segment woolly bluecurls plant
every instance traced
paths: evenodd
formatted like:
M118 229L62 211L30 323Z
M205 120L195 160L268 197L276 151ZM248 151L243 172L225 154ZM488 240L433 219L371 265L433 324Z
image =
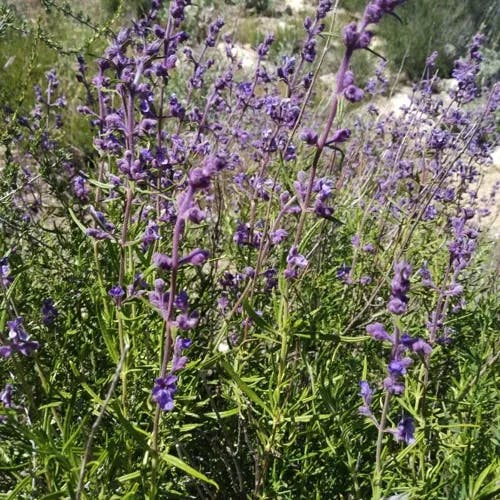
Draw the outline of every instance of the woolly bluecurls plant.
M295 126L299 115L300 98L305 94L294 86L293 92L298 95L291 99L277 99L272 85L264 97L258 97L255 92L257 85L275 84L278 79L270 76L262 64L273 41L270 35L257 49L258 59L253 81L234 82L233 72L237 69L229 37L224 40L229 68L213 80L204 103L199 101L198 90L206 87L207 72L215 63L206 56L214 46L224 22L219 19L210 25L207 38L200 54L196 56L191 48L183 47L189 35L179 29L189 2L171 2L166 28L155 23L161 3L153 2L152 9L145 18L131 30L122 30L99 63L99 73L93 80L98 96L87 100L99 103L98 113L83 105L79 111L90 116L98 131L95 143L101 154L116 158L116 172L104 172L104 159L100 162L95 210L91 205L89 212L96 226L87 228L86 233L95 239L115 241L121 248L117 283L108 292L119 308L125 303L125 269L127 238L133 222L147 223L141 243L143 253L157 246L165 227L173 224L170 254L156 252L150 257L160 271L170 273L170 284L162 315L166 325L166 341L160 377L164 379L170 354L170 331L177 293L177 276L179 267L187 265L204 265L209 251L198 249L181 256L182 238L188 224L202 224L210 214L212 180L223 172L241 170L242 157L248 147L257 161L265 153L260 175L251 178L255 196L265 168L273 156L282 154L288 162L296 156L285 130ZM320 23L332 6L332 2L320 2L315 19L306 21L307 38L299 67L314 60L313 40L324 28ZM180 70L178 60L181 49L192 71L184 101L178 93L167 94L169 79ZM109 191L109 205L120 200L124 203L121 232L98 207L103 203L101 185L107 178L114 186ZM267 116L277 129L265 133L259 141L249 144L250 133L242 129L251 112ZM251 236L254 245L259 246L261 241L251 219L245 236L242 232L244 225L240 224L235 240L242 244ZM133 220L133 206L147 207L153 217L146 216ZM187 322L176 321L175 328L193 328L195 313L191 313ZM277 244L285 238L286 232L277 228L273 233L272 243ZM226 122L215 121L215 112L223 111L229 115ZM291 63L277 74L291 77ZM118 102L114 103L109 96L114 85L118 96ZM81 64L81 81L86 81ZM168 196L160 195L160 190L167 190Z
M427 435L447 428L425 418L439 416L435 400L450 408L458 407L441 386L440 363L456 356L458 367L485 373L480 356L469 365L460 361L448 321L467 324L457 311L465 302L477 239L471 189L476 161L488 155L479 128L446 124L433 90L432 63L407 112L387 119L369 107L370 124L341 122L342 101L355 101L388 85L381 68L365 90L355 83L348 60L343 80L329 97L338 109L319 157L317 148L324 129L312 103L323 54L332 32L322 25L333 2L322 1L306 23L303 46L274 65L269 56L274 36L266 36L256 50L254 67L249 72L239 67L237 50L219 18L208 26L199 46L182 31L189 2L153 2L153 9L114 37L91 79L81 57L77 74L86 91L81 112L90 119L95 135L95 153L63 175L72 197L68 217L57 233L38 233L68 249L50 248L56 276L47 295L28 290L21 314L34 338L45 347L35 356L50 373L46 390L29 403L33 426L25 430L8 417L5 428L16 456L30 461L7 463L8 487L37 496L52 493L80 497L88 495L212 497L218 481L221 496L338 496L370 497L374 455L379 454L374 481L385 496L396 482L418 497L438 489L428 474L448 465L436 459L447 447ZM392 12L396 2L371 1L362 22L344 29L344 54L367 48L369 24ZM10 417L21 393L16 385L0 392L0 403ZM361 377L362 412L377 428L383 452L376 452L377 432L356 415L358 400L355 387ZM454 444L485 428L477 420L453 431ZM46 275L44 258L23 262L35 278ZM3 367L32 361L14 349ZM395 272L387 302L382 296L391 267ZM421 261L422 288L410 276ZM20 346L26 336L15 323L14 343ZM414 464L419 455L433 464L432 471ZM471 442L477 457L476 443L490 451L487 437ZM21 234L18 245L24 255L32 253ZM372 341L358 335L368 320ZM413 447L403 447L383 438L388 434ZM425 392L418 371L430 373ZM2 261L2 281L10 280L6 261ZM445 480L463 465L457 457ZM474 148L458 155L470 138ZM427 391L427 406L417 399ZM389 399L385 413L380 411L385 397ZM464 416L450 410L450 420ZM29 319L32 308L40 324ZM470 477L483 466L474 464Z
M365 330L374 339L391 344L391 359L387 366L388 374L383 383L385 394L381 417L377 420L372 411L374 392L366 380L361 382L362 405L359 411L373 422L378 430L374 490L380 494L382 466L381 459L383 433L388 432L408 444L414 443L415 422L411 416L403 415L396 429L385 427L393 396L402 396L405 390L404 379L414 361L408 354L414 352L422 359L422 391L416 404L424 419L427 413L426 394L431 383L431 362L437 349L438 358L442 356L439 345L453 342L452 331L446 324L464 307L462 279L464 271L472 261L479 235L477 223L478 203L476 192L482 169L487 168L492 145L495 141L494 113L498 106L498 86L486 91L482 101L478 101L481 92L476 81L481 58L479 50L482 39L480 35L474 37L470 47L470 59L458 61L455 70L456 86L450 93L451 102L446 105L432 94L438 78L433 76L423 80L420 97L416 95L400 116L379 117L375 118L376 135L373 141L365 141L362 148L353 144L351 151L364 158L366 173L378 183L372 198L364 207L365 220L378 221L377 232L371 232L377 246L362 243L358 232L353 239L354 255L352 266L347 267L345 282L358 285L362 282L360 261L378 261L373 253L393 251L395 255L412 251L410 242L424 232L430 221L441 226L441 248L448 249L448 256L440 254L434 260L440 264L443 256L447 264L437 272L441 284L437 285L426 261L419 271L423 285L429 292L425 298L426 308L431 310L428 323L413 326L427 332L425 340L405 333L399 316L407 312L411 267L406 262L396 261L388 309L394 319L394 332L389 334L382 323L370 323ZM427 61L430 76L436 54ZM466 105L475 99L478 105L474 110ZM381 157L392 168L380 168ZM377 116L379 111L372 106L369 111ZM359 170L354 176L359 187ZM373 288L375 295L380 289L379 285ZM418 300L415 307L423 307Z
M263 107L274 122L272 128L266 129L260 142L262 150L267 153L261 161L258 174L248 178L243 173L235 178L240 188L248 182L251 187L252 206L249 222L240 221L234 239L236 243L258 249L253 277L239 295L230 313L236 311L255 285L258 276L266 281L268 276L276 273L276 265L262 269L263 262L272 262L269 257L273 248L286 242L289 235L293 235L293 242L286 256L287 265L283 275L289 279L295 279L308 264L308 259L299 251L307 215L311 212L327 220L335 220L332 202L335 180L327 176L318 178L317 174L322 165L322 154L328 150L339 151L339 146L349 140L351 129L343 128L333 130L340 100L344 99L351 102L360 102L365 94L355 83L354 75L350 68L351 59L355 51L369 48L373 33L368 29L370 25L378 23L384 15L392 13L401 2L374 1L369 3L359 24L351 23L343 30L344 56L337 73L328 113L321 133L303 125L300 137L312 150L312 158L309 162L309 175L303 171L299 172L291 190L275 177L265 175L272 156L269 154L280 149L284 161L295 160L296 150L293 141L295 131L305 120L302 112L306 107L310 97L309 90L314 79L313 72L302 74L304 66L314 61L317 55L317 36L325 29L322 21L334 3L329 1L320 1L314 19L307 18L304 23L307 35L301 51L301 57L297 65L294 57L285 57L276 74L288 87L288 97L282 100L274 96L251 100ZM261 199L268 207L264 214L269 213L274 199L280 208L277 217L271 221L265 214L260 221L261 227L256 228L256 205ZM334 158L324 159L325 163L336 162ZM270 76L266 73L265 83L269 82ZM286 128L292 130L287 138ZM257 158L262 159L262 153Z
M452 225L448 222L463 213L470 214L470 224L474 224L471 209L478 215L488 213L488 208L482 206L476 195L482 172L491 161L492 146L496 140L494 117L498 104L498 84L489 90L482 90L474 83L479 69L481 36L476 36L471 46L471 57L456 64L458 68L469 67L469 72L457 72L456 88L450 92L450 101L445 104L442 97L432 93L441 80L433 72L435 53L428 61L428 69L420 86L416 86L408 105L403 106L400 113L383 114L375 105L369 104L365 118L356 120L354 128L356 132L347 149L345 167L338 181L344 192L352 191L352 198L361 200L363 214L361 226L357 227L353 258L345 278L353 283L368 279L361 263L371 266L380 261L380 254L392 253L397 256L400 248L407 249L413 237L421 238L431 224L438 224L443 228L442 235L448 234ZM373 292L366 306L374 300L381 285L374 282ZM475 106L471 106L469 99L474 96ZM364 251L365 245L371 245L371 251ZM467 87L467 98L461 99Z

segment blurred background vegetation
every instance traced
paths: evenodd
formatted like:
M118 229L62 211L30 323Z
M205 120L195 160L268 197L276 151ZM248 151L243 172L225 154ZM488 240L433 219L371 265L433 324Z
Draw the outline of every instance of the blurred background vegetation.
M63 0L0 0L0 65L2 77L0 81L0 120L6 110L29 110L33 102L33 86L42 80L45 72L54 66L69 97L68 104L72 106L81 103L83 90L73 76L77 53L83 53L90 64L105 49L107 36L118 30L126 18L140 16L148 6L151 0L87 0L83 3ZM483 75L486 84L500 78L500 3L496 0L408 0L398 11L399 20L388 16L377 28L377 52L387 58L392 74L401 74L400 80L416 81L422 74L426 59L433 50L439 51L437 66L441 77L448 78L451 74L454 60L466 53L466 47L473 35L479 30L486 34L488 40ZM187 30L200 42L203 38L207 23L218 15L237 20L237 26L231 22L226 28L235 32L238 43L255 48L268 31L273 31L277 37L270 56L275 60L282 55L299 52L304 33L302 23L305 15L314 13L314 2L303 2L305 12L297 12L287 0L197 0L190 8ZM324 73L333 75L341 55L339 37L341 25L359 18L366 0L340 0L331 50L325 62ZM357 55L352 64L359 83L363 84L372 75L379 58L365 51ZM85 128L78 117L73 117L71 142L78 148L86 142ZM301 2L293 2L295 8Z

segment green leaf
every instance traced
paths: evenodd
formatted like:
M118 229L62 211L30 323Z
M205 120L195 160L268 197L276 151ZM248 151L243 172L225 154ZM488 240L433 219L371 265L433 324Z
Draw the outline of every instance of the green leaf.
M68 496L68 493L66 492L58 491L46 495L40 498L40 500L49 500L61 498L64 498Z
M262 330L268 331L272 331L271 325L266 322L262 317L257 314L255 310L251 307L246 298L243 302L243 308L250 318L255 325Z
M26 487L30 484L32 479L30 475L27 476L17 483L16 487L10 492L6 498L9 500L15 500L21 497L17 495Z
M141 477L141 471L134 471L134 472L118 477L117 480L122 483L127 482L131 480L136 479Z
M240 414L239 413L239 408L233 408L233 409L217 412L218 413L212 412L208 412L203 415L207 417L215 419L220 418L226 418Z
M190 475L190 476L205 482L214 486L219 491L219 487L217 483L189 465L179 458L164 452L160 456L166 463L183 471Z
M77 217L73 210L70 208L68 208L69 213L71 217L77 226L81 229L84 234L86 233L86 228L83 224Z
M483 469L483 470L475 480L472 493L470 498L479 498L483 495L480 493L485 494L484 489L488 489L491 491L495 490L496 487L498 487L498 482L494 479L487 484L484 484L488 476L493 473L493 474L498 473L498 464L492 463Z
M345 336L341 335L339 336L342 342L350 343L354 343L363 342L369 339L370 337L365 335L357 336Z
M59 401L55 401L50 403L40 406L39 409L40 410L50 408L58 407L64 404L63 402Z
M223 360L221 362L223 366L226 371L244 394L252 401L260 407L267 413L272 417L272 412L266 405L262 399L245 383L229 364L227 361Z

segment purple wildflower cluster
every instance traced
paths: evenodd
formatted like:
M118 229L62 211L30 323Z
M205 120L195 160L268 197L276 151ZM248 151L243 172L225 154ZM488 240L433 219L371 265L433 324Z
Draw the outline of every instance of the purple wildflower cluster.
M7 321L7 325L8 331L5 339L0 336L1 345L0 346L0 357L9 358L15 353L20 353L27 356L36 351L41 346L38 342L31 339L30 335L26 331L23 325L23 318L17 315L13 320ZM0 261L0 270L1 290L6 297L9 292L9 288L13 281L7 257L3 257ZM12 309L15 313L15 308Z
M40 222L43 218L47 219L47 212L53 209L52 198L68 200L68 194L72 191L74 195L85 201L88 192L85 178L80 176L75 167L65 155L60 155L60 144L64 134L63 128L64 122L63 118L67 108L66 96L61 92L59 79L53 68L45 74L45 86L36 85L34 89L35 105L29 112L7 109L7 127L11 130L13 143L12 152L8 157L7 162L18 167L16 177L12 180L16 188L10 193L11 208L24 223ZM70 189L65 191L69 184Z
M97 64L97 73L90 78L84 57L78 56L77 80L85 87L86 102L78 108L95 130L94 145L99 155L96 190L91 189L88 176L66 161L63 168L74 195L85 208L86 234L101 245L112 244L120 248L120 265L107 294L118 309L129 299L147 297L164 322L166 347L171 344L175 330L187 331L198 328L201 314L189 304L189 293L179 285L183 273L208 268L218 256L185 236L206 224L217 226L222 220L219 203L226 199L231 212L232 244L250 256L242 273L228 265L218 282L221 289L217 300L222 316L239 313L245 326L252 324L241 306L247 292L266 294L277 286L281 260L287 263L282 276L292 281L309 267L309 255L301 243L306 214L312 213L328 222L335 220L334 196L336 189L363 186L359 175L376 179L373 203L365 209L375 222L389 215L395 220L430 221L445 216L449 221L449 267L442 285L436 285L428 267L421 268L422 282L438 296L428 322L429 342L400 331L398 326L390 334L380 322L367 325L368 335L392 347L384 387L387 394L403 395L404 380L416 354L428 359L448 309L463 306L461 276L473 257L478 233L472 221L476 214L473 194L466 190L480 177L475 165L488 162L490 143L483 139L493 132L492 115L498 107L498 87L492 92L480 116L462 106L481 97L477 80L484 37L477 35L471 43L468 58L457 62L453 74L457 83L447 104L432 96L432 89L439 81L431 72L437 54L428 59L428 77L401 115L383 116L371 105L372 124L354 123L357 131L375 130L361 145L349 127L334 128L340 99L353 103L362 102L366 94L376 95L388 85L381 65L364 90L358 85L350 63L354 52L369 48L374 35L373 26L399 6L404 0L370 0L359 22L350 23L341 31L344 50L323 129L308 124L307 105L313 76L311 65L316 61L325 19L333 7L333 1L319 0L314 16L304 19L304 38L299 55L285 55L276 69L266 61L275 38L270 33L256 49L256 63L252 74L245 73L230 36L223 33L224 21L218 17L209 25L202 46L190 46L189 34L181 29L190 0L170 1L166 23L159 17L163 2L155 0L144 18L119 31ZM47 89L36 88L36 105L29 118L19 118L20 126L47 151L55 151L58 142L47 133L50 119L59 130L67 100L58 93L59 83L55 70L47 73ZM168 348L152 396L162 410L172 410L178 372L186 361L180 352L192 342L177 337L171 354ZM356 278L358 253L371 260L393 235L382 231L370 243L361 244L359 234L353 240L355 255L352 265L344 264L336 274L348 285L370 286L373 277L365 273ZM387 310L397 318L408 312L411 266L403 260L395 264ZM40 347L23 329L21 317L9 322L9 340L0 349L5 358L18 351L26 356ZM278 178L270 167L277 162L294 162L301 147L313 151L307 173L301 169L291 184ZM125 272L127 253L134 242L156 274L153 283L147 284L139 270ZM323 161L329 166L341 146L347 148L340 174L318 176ZM50 326L59 314L50 298L42 306L43 323ZM371 416L372 391L366 381L362 382L363 414ZM409 442L414 428L407 417L398 432ZM7 262L2 258L1 277L4 288L11 282ZM461 206L457 215L450 212L469 195L470 206ZM188 82L185 91L171 84L179 78ZM278 207L277 215L269 220L270 206ZM286 97L280 90L280 83L286 83ZM406 158L404 142L413 154ZM301 145L294 135L298 128Z
M461 209L460 215L450 217L449 221L450 233L447 244L449 256L448 264L441 284L437 285L426 263L420 268L420 274L423 286L431 292L435 298L434 309L430 312L427 327L429 333L429 339L431 343L437 342L446 343L451 341L449 328L445 326L444 319L451 313L457 313L466 306L464 295L463 274L472 262L478 243L479 231L474 218L477 212L471 208Z
M407 263L402 261L396 263L394 267L394 277L391 284L391 297L388 304L388 310L393 314L399 315L403 314L407 311L408 295L410 287L410 277L412 270L411 266Z
M443 283L427 268L422 270L423 285L436 292L437 314L432 314L428 324L438 331L444 317L443 308L457 311L464 306L462 276L473 255L481 218L490 213L494 197L479 199L478 188L482 173L490 165L493 146L499 141L495 123L500 87L497 83L491 90L482 89L478 82L484 37L476 34L471 44L468 58L456 63L463 71L454 71L453 91L446 93L434 93L443 84L433 69L438 53L428 57L426 76L415 88L407 103L396 111L384 113L373 103L367 106L365 116L355 119L355 132L347 147L344 167L336 183L337 188L351 190L361 201L364 221L357 234L372 242L372 248L383 252L403 237L402 229L408 223L414 228L425 228L431 221L441 226L451 252L448 269ZM365 252L363 244L353 243L353 259L348 273L343 273L341 278L351 285L365 283L366 273L377 259L369 252ZM397 290L390 303L391 312L404 311L406 303ZM377 68L377 81L384 81L382 73ZM433 342L436 334L432 334L429 340Z
M288 163L296 160L299 146L294 139L294 132L305 119L301 114L308 101L313 74L309 67L317 58L320 36L325 29L323 21L333 6L333 2L321 0L313 17L307 17L304 23L305 36L299 56L287 55L276 69L266 62L275 37L268 35L256 49L256 61L252 75L245 73L230 36L222 33L224 22L219 17L209 25L205 41L198 47L189 47L189 35L181 29L189 1L170 2L166 24L160 21L161 2L154 2L144 18L118 33L99 61L97 74L89 79L85 61L79 57L78 78L86 88L87 102L78 109L89 118L96 133L94 144L102 159L98 169L98 188L93 200L84 176L74 176L72 186L81 201L89 203L86 234L95 240L117 244L121 248L120 269L108 296L121 308L131 289L126 283L125 265L128 241L140 239L140 249L158 272L168 274L168 279L156 278L149 294L149 302L161 315L165 325L165 345L170 345L173 327L183 330L196 328L199 314L189 308L187 291L178 292L179 281L191 266L202 267L209 262L210 251L202 247L186 248L186 233L204 224L221 224L220 203L227 199L234 214L233 244L248 251L252 272L236 273L227 268L218 302L222 313L244 313L240 305L250 289L266 294L276 286L280 259L286 254L285 279L296 279L308 265L308 259L298 251L306 214L311 212L326 220L334 220L333 195L335 183L333 178L315 176L324 148L335 149L350 139L351 129L332 130L339 100L360 101L365 93L356 85L350 62L353 51L367 48L373 36L367 27L393 11L401 2L374 0L370 2L359 25L351 24L344 31L345 55L338 74L330 111L322 134L305 126L299 138L316 150L310 175L300 172L291 190L269 168L278 161ZM170 354L166 348L159 379L168 388L166 369ZM170 90L173 77L188 81L187 89ZM276 204L280 209L274 220L264 216ZM122 214L121 221L108 217L113 206ZM281 248L293 232L296 240L287 249ZM287 97L281 95L279 82L286 82ZM250 318L242 317L246 329L251 323ZM226 56L222 62L215 51ZM244 290L238 285L247 282Z
M8 341L0 346L0 356L6 358L10 357L13 353L19 352L25 356L27 356L36 351L40 345L39 343L30 339L30 337L22 325L23 321L21 317L18 317L13 320L7 322L8 330Z
M303 42L274 65L270 58L275 38L268 33L255 48L253 61L242 61L239 50L220 17L207 24L202 40L194 40L184 31L191 0L153 0L143 18L116 32L93 68L79 55L76 77L84 92L78 111L92 129L93 156L81 162L61 147L63 116L67 104L55 71L47 72L45 87L35 87L36 104L30 115L10 114L27 155L15 160L21 166L10 198L28 228L47 237L35 242L52 253L52 243L81 229L81 254L99 279L78 300L100 301L90 324L105 325L104 344L118 367L92 433L114 403L122 404L122 415L133 417L129 394L138 395L147 376L155 412L147 453L157 478L161 412L171 412L181 399L180 373L188 379L186 350L192 346L220 363L236 381L225 362L235 360L238 370L263 370L258 377L241 377L249 387L233 384L255 403L260 403L261 379L275 367L245 356L279 361L271 412L279 416L295 390L313 372L295 377L294 370L309 352L321 359L321 349L312 343L317 325L322 326L320 296L331 275L341 281L327 284L342 294L334 304L336 325L348 319L340 341L369 315L380 320L366 325L369 349L384 353L379 384L369 372L360 383L360 411L378 430L375 482L381 480L382 439L387 433L406 445L414 444L418 411L425 406L431 363L453 339L448 320L466 306L466 284L479 243L481 217L487 214L491 201L479 200L478 185L498 136L497 118L500 88L482 89L479 82L484 36L475 35L466 58L456 62L451 91L436 93L443 85L435 71L437 52L429 56L424 77L401 110L385 113L377 107L377 99L390 86L383 61L364 87L352 68L356 51L371 50L377 24L405 0L369 0L362 17L341 29L341 58L326 108L312 112L317 80L329 41L324 22L336 2L318 0L315 11L303 21ZM32 340L29 316L18 313L12 299L14 278L7 257L0 258L0 283L7 327L0 334L0 355L8 365L38 352L44 335L54 333L60 324L57 295L37 300L36 316L42 325ZM254 462L263 483L283 433L273 432ZM422 396L413 411L408 404L416 366L422 369ZM8 383L0 393L0 407L12 414L14 387ZM47 231L45 213L57 223L61 210L70 223ZM381 295L390 265L393 270L386 299ZM92 441L90 436L82 466L82 481ZM212 415L219 414L219 401L211 397ZM158 352L162 356L156 373L150 371ZM408 410L397 416L394 406L399 403ZM57 425L60 411L48 404ZM418 324L413 324L416 310L425 315ZM298 404L309 402L306 386ZM231 432L223 437L231 454ZM52 196L62 202L51 212ZM271 336L277 322L280 341ZM416 272L408 261L422 263Z
M373 339L390 344L391 348L391 358L387 366L388 375L382 383L387 395L401 396L405 389L404 379L413 360L410 356L411 352L421 356L424 360L428 360L432 350L431 346L421 338L415 338L405 332L401 332L399 326L395 326L393 334L388 333L383 324L377 322L367 325L366 331ZM407 312L408 296L410 288L410 279L412 271L411 265L404 261L399 261L394 264L394 275L391 285L391 295L388 305L388 311L397 317ZM370 418L376 425L380 432L392 432L397 440L402 440L409 444L413 442L414 423L411 417L404 417L399 424L397 430L385 429L385 413L379 423L373 414L371 406L373 398L373 392L367 381L360 382L363 404L359 410L361 414Z
M7 330L6 334L0 334L0 358L8 359L17 354L21 354L28 357L40 348L40 343L32 339L24 327L22 317L17 315L17 311L15 307L12 299L6 299L13 291L8 289L12 286L13 280L7 256L0 259L0 290L9 306L5 308L7 312L10 308L12 313L16 315L14 319L6 322ZM3 407L7 409L15 407L12 401L12 393L14 388L11 384L7 384L0 393L0 401ZM6 422L7 418L5 415L0 415L0 423Z
M183 350L189 348L192 342L190 339L184 339L180 337L176 337L174 346L171 371L166 376L157 378L154 385L152 393L152 398L159 406L164 411L171 411L174 406L174 397L177 390L177 376L173 374L184 368L188 360L187 357L182 355Z
M4 358L4 364L7 359L19 354L25 356L29 356L36 352L40 347L40 342L33 340L24 327L23 323L23 319L19 314L13 298L14 293L13 288L13 284L14 280L9 263L9 257L5 256L0 259L0 297L3 303L4 311L6 315L11 314L15 318L6 322L7 330L5 333L0 333L0 358ZM0 393L0 402L5 409L16 408L12 401L12 394L15 387L11 384L6 384L4 388ZM53 321L57 315L57 312L50 301L51 310L42 310L44 325L46 317ZM0 415L0 423L5 423L7 420L7 415Z

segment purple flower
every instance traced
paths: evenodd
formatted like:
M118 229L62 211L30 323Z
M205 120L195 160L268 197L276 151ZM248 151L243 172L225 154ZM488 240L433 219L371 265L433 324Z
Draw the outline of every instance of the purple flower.
M237 227L236 231L233 237L233 241L238 245L241 246L249 244L250 235L249 226L248 224L239 223Z
M188 360L187 356L182 356L182 351L190 347L192 343L192 339L185 339L178 336L175 341L174 348L173 358L172 363L172 373L180 370L184 368Z
M309 264L308 263L307 259L302 255L298 253L298 249L296 245L292 246L287 257L287 262L288 264L300 267L305 267Z
M455 67L452 73L453 78L458 82L458 89L452 93L456 98L460 99L462 103L467 103L476 98L479 94L479 89L477 83L477 76L479 72L482 59L480 48L484 40L484 38L480 33L473 38L473 42L470 46L470 56L469 60L461 59L455 62Z
M438 56L438 52L437 51L433 51L430 56L426 59L426 66L432 68L434 67Z
M313 62L317 54L317 52L316 47L317 43L316 39L312 38L305 42L305 43L302 50L302 55L305 61L309 62Z
M348 49L354 50L357 46L358 39L359 35L357 31L357 25L354 21L344 27L342 32L343 38L344 43Z
M177 377L170 374L163 378L159 378L155 379L155 383L152 392L152 399L160 406L161 410L166 411L171 411L174 406L174 396L177 390Z
M370 2L372 3L369 3L365 10L365 15L368 23L378 23L381 19L383 15L383 11L381 7L374 2Z
M422 285L425 287L429 287L434 288L435 286L432 280L432 276L430 271L427 265L427 262L424 262L419 270L419 274L422 279Z
M157 267L163 270L171 270L173 264L172 259L171 257L164 254L159 253L155 253L152 260L156 267Z
M367 275L363 275L359 280L359 283L364 286L370 284L372 281L372 277Z
M180 265L185 264L189 264L197 266L203 265L208 259L211 254L207 251L199 248L194 250L186 256L180 259L179 263Z
M398 297L392 297L389 301L387 306L389 311L394 314L399 315L400 315L404 314L407 310L407 302Z
M41 311L43 318L42 320L44 325L48 326L52 324L58 316L59 314L58 310L54 306L53 300L51 298L43 299Z
M398 424L397 430L393 431L392 432L394 436L397 441L404 441L408 445L413 444L415 441L414 435L415 427L413 418L409 417L404 417Z
M293 279L297 277L299 269L307 267L308 261L303 255L299 254L297 246L293 245L289 251L287 258L287 267L284 274L287 279Z
M0 401L4 406L6 408L12 408L13 404L12 401L12 397L13 387L11 384L7 384L4 388L0 393Z
M267 291L272 290L272 289L277 287L278 284L277 273L276 269L272 268L268 268L263 274L265 279L265 284L264 289Z
M388 370L391 376L395 378L404 376L407 372L407 368L412 364L411 358L405 358L401 359L395 359L391 360L388 366Z
M13 280L11 276L10 275L10 268L9 266L7 257L4 257L0 259L0 283L2 287L7 288Z
M364 404L365 407L370 408L372 402L373 396L373 392L369 385L367 381L361 381L360 384L360 391L359 395L362 397Z
M344 91L344 97L349 101L354 103L362 100L364 96L364 91L358 87L352 84L348 86L347 86Z
M188 297L187 292L183 290L177 295L174 301L174 304L176 308L185 313L188 311Z
M169 298L169 292L165 290L165 284L164 280L160 279L156 279L154 283L154 291L149 293L149 301L154 307L160 311L162 318L166 321L169 319L167 315L167 311Z
M432 129L428 143L429 148L437 150L441 150L445 148L450 140L450 135L447 131L440 129Z
M400 343L406 347L406 348L411 349L413 345L416 341L418 339L415 339L405 332L405 333L402 334L400 338Z
M375 249L372 243L367 243L369 244L365 244L362 248L363 251L368 253L371 254L375 253Z
M178 118L182 120L184 118L185 114L185 109L181 104L176 95L177 94L171 94L169 101L171 115Z
M216 38L221 29L224 25L224 22L220 17L213 22L209 25L209 32L207 37L205 41L205 44L209 47L214 47L216 42Z
M186 331L192 329L196 327L198 323L199 317L197 312L193 312L189 315L185 314L181 314L176 317L175 324L180 330Z
M351 135L351 130L346 128L342 128L335 131L332 136L327 142L328 144L337 143L341 143L347 141Z
M333 6L333 2L330 0L320 0L319 3L316 13L316 18L319 20L325 18L330 10L331 10Z
M425 356L429 356L430 355L432 351L432 347L426 342L422 339L419 338L414 342L412 346L412 350L417 353L419 353Z
M384 327L381 323L374 323L367 325L366 330L369 335L376 340L383 341L393 342L392 336L388 334Z
M25 356L27 356L36 350L41 346L37 341L32 341L22 325L23 321L21 317L18 317L13 320L6 322L9 329L8 337L11 343L0 346L0 356L7 358L11 356L16 350Z
M197 207L191 207L188 213L188 217L190 221L196 224L199 224L204 221L206 217L206 213L202 210Z
M85 232L87 236L89 236L99 241L100 240L111 239L113 238L111 234L98 228L87 228Z
M314 213L321 217L322 217L326 219L332 220L333 216L334 210L333 208L326 205L320 200L317 200L314 206Z
M12 340L17 342L18 341L24 341L28 339L28 335L25 330L22 324L24 320L20 317L17 317L13 320L7 321L7 325L9 329L8 337Z
M142 236L141 243L141 248L144 253L155 241L160 240L159 227L158 225L154 220L150 220Z
M408 300L407 294L410 287L410 283L409 279L412 271L411 265L403 261L395 263L394 268L395 274L391 284L391 296L388 305L388 309L391 313L399 315L406 313Z
M177 390L177 377L174 373L184 368L188 360L187 357L182 355L182 351L190 346L192 342L191 340L177 337L175 341L172 362L172 367L170 372L167 376L158 378L156 380L152 392L152 398L160 407L164 411L171 411L174 406L174 397Z
M461 284L454 282L452 282L448 288L449 289L445 290L444 294L448 296L458 296L462 294L464 290L464 288Z
M118 285L117 285L113 287L108 291L108 294L113 300L117 306L121 305L122 300L125 295L125 292L123 288Z
M283 242L288 236L288 232L284 229L278 229L274 231L270 234L271 240L274 245L277 245Z
M335 276L346 284L351 284L352 282L350 274L351 272L351 267L344 263L338 268Z
M282 64L277 69L277 73L278 77L286 81L288 81L289 76L293 74L295 70L295 58L288 56L284 56L282 60Z
M0 356L4 358L9 358L12 354L14 349L13 349L12 345L7 345L0 345Z
M403 382L396 378L392 377L386 377L383 382L384 386L384 387L388 392L392 394L399 395L403 394L405 387Z
M270 47L274 41L274 35L270 34L267 34L263 42L258 46L257 52L259 57L262 58L266 56L268 54Z
M72 183L73 190L77 198L83 201L87 201L90 191L86 184L86 179L81 176L77 176L73 178Z
M206 169L197 167L191 170L189 174L189 183L192 188L196 190L209 188L210 184L210 181L212 173Z

